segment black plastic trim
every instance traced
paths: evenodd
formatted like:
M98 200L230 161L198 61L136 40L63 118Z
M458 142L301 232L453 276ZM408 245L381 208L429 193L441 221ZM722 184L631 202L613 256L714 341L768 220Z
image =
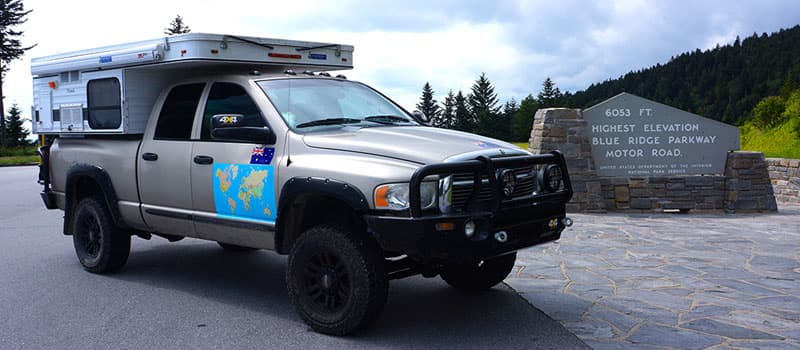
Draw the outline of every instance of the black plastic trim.
M91 179L98 185L115 224L120 227L127 228L127 226L122 219L118 205L118 198L114 189L113 184L107 172L99 166L87 164L75 164L67 172L66 179L64 234L71 234L70 230L73 205L71 198L75 195L74 192L75 182L82 178L87 177Z
M274 231L276 225L267 223L261 223L242 221L234 219L222 218L214 218L205 216L182 213L166 210L149 208L144 210L148 214L172 218L197 222L221 225L230 227L237 228L261 231Z
M344 182L327 178L309 177L305 178L301 177L290 178L281 189L281 194L278 202L279 214L276 224L275 244L276 250L280 253L285 253L282 250L285 231L284 222L290 218L289 207L296 198L306 195L329 197L342 201L355 211L359 213L365 213L369 211L369 206L366 198L360 190L356 187Z

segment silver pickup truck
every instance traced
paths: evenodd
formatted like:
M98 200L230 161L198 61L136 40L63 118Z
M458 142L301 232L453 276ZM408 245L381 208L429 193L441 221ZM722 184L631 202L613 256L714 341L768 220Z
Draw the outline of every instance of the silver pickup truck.
M517 250L558 239L570 221L565 215L565 205L573 195L564 158L558 151L535 156L511 144L472 134L426 126L423 115L409 113L368 85L325 74L297 74L290 71L272 74L230 73L191 78L166 88L157 99L142 135L96 135L49 137L48 144L40 149L42 197L47 208L65 210L63 232L72 237L79 262L90 272L107 273L121 269L129 256L132 235L148 239L155 235L175 241L188 236L217 242L229 251L267 249L289 255L286 277L287 290L301 318L318 332L341 335L350 333L376 320L386 300L389 280L416 275L438 276L456 288L475 290L487 289L501 282L513 268Z

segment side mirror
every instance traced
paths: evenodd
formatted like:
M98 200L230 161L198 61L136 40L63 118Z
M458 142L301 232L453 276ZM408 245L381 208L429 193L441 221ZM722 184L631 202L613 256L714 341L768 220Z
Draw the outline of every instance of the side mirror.
M426 125L430 125L430 118L420 111L416 110L412 112L412 116L417 120L421 122Z
M216 140L238 142L246 142L267 145L272 145L276 143L276 135L270 128L266 127L243 126L245 121L242 114L218 114L211 117L212 122L211 137Z
M241 127L243 123L244 119L244 115L240 114L216 114L211 117L212 125L212 129L224 128L237 127Z

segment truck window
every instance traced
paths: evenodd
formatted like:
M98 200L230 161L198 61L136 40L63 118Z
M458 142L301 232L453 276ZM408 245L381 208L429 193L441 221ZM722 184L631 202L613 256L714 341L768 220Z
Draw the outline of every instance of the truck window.
M177 86L172 89L168 95L162 107L156 127L154 138L162 140L189 140L191 136L191 131L194 118L205 83L197 83Z
M201 140L211 140L211 117L216 114L242 114L244 117L243 126L251 126L260 127L267 126L259 109L252 99L246 92L244 88L239 85L231 83L215 83L211 88L203 117L201 133Z
M120 127L121 121L121 99L120 84L118 78L106 78L92 80L87 83L88 124L93 129L116 129Z

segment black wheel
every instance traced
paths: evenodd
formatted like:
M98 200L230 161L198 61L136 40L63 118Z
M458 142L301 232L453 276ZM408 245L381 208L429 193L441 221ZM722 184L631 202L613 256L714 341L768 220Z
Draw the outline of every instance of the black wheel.
M86 271L97 273L106 273L118 270L126 263L130 252L130 235L120 230L113 222L107 207L102 200L94 197L87 197L80 200L73 213L72 224L73 242L77 256Z
M259 250L256 248L246 247L237 245L219 242L217 242L219 246L223 248L225 251L234 252L243 252Z
M293 247L288 261L287 286L290 298L301 318L317 332L335 335L343 335L351 333L366 326L376 319L382 310L386 301L388 289L388 282L384 259L380 256L380 250L375 242L357 233L338 227L322 225L312 228L302 234Z
M441 276L447 283L456 288L464 290L475 291L487 290L503 281L513 269L516 258L516 252L482 261L478 261L470 263L447 265L443 271Z

